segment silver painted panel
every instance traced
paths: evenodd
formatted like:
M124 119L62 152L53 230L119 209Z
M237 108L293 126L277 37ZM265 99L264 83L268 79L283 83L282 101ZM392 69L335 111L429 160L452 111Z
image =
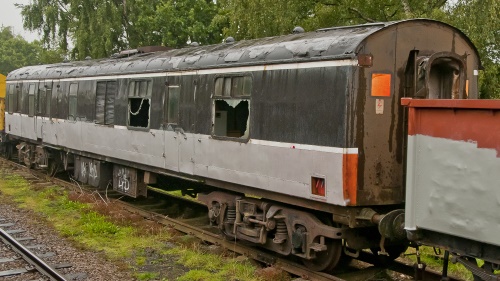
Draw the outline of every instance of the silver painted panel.
M195 143L196 135L192 134L181 134L178 139L179 141L179 170L180 172L192 175L194 174L195 158Z
M178 139L180 136L180 132L168 131L163 131L162 133L164 136L164 148L163 146L165 156L164 161L164 168L177 172L179 171L179 152Z
M45 143L63 146L78 150L85 151L165 169L268 190L285 193L299 197L341 205L346 205L343 195L343 154L348 153L358 153L351 149L325 147L254 140L245 143L228 140L219 140L207 135L197 135L181 132L157 130L143 131L131 130L121 126L107 126L84 122L72 122L57 119L49 120L39 118L43 125L43 139ZM311 180L312 176L326 178L326 197L311 194Z
M21 116L18 114L5 114L5 127L6 133L12 134L18 136L22 136L21 125Z
M22 136L29 139L34 140L38 139L37 138L36 131L36 123L34 118L26 117L28 116L21 115L21 126Z
M196 143L195 174L224 181L237 183L277 192L286 193L294 196L323 201L340 205L346 205L343 196L342 165L343 153L327 152L322 152L311 150L304 150L295 148L216 140L202 134ZM325 198L312 195L310 185L312 176L326 177L327 194Z
M495 149L478 148L476 143L452 140L419 135L409 137L409 150L417 153L409 153L408 168L405 227L408 230L425 229L458 236L494 245L500 246L500 240L497 236L500 232L500 183L499 178L500 160Z
M148 132L134 130L130 130L126 128L118 128L90 123L82 123L82 150L120 159L136 162L156 167L164 167L163 146L163 131L157 130L151 130Z

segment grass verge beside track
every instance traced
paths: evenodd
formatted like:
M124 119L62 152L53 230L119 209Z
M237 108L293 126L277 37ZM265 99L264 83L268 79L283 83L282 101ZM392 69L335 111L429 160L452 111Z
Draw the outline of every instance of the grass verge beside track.
M57 186L38 188L32 185L20 176L7 174L0 171L0 202L7 203L16 203L19 207L32 210L62 235L75 242L79 247L95 251L102 251L108 259L122 265L132 271L137 280L291 280L287 273L260 269L249 261L240 257L235 257L231 254L219 248L201 244L188 236L181 236L177 233L154 222L145 220L113 206L113 202L107 202L95 194L69 193L65 190Z

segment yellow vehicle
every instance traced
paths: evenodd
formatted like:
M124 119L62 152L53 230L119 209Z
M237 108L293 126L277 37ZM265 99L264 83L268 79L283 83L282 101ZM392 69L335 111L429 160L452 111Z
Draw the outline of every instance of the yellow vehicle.
M0 142L2 142L5 128L5 106L6 86L6 76L0 74Z

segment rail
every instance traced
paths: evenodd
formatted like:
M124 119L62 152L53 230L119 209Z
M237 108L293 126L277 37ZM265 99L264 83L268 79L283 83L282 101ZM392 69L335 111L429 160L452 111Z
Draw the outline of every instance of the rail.
M46 276L51 280L56 281L66 281L66 279L41 259L34 254L30 251L4 230L0 228L0 239L6 244L10 246L12 250L19 254L24 260L34 267L37 271Z

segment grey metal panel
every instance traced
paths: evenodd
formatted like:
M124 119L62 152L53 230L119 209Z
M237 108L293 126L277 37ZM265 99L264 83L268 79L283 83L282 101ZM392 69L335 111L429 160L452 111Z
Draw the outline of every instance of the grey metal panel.
M179 143L179 171L183 173L190 174L194 174L195 156L195 143L196 139L196 135L190 134L185 134L178 137Z
M329 151L315 151L318 147L309 150L282 146L276 143L264 144L256 142L242 143L238 142L217 140L205 135L199 135L195 145L196 155L195 160L195 174L223 181L232 182L277 192L284 192L290 195L300 197L317 200L340 205L346 205L343 195L342 167L343 155L341 148L339 152ZM311 176L320 176L326 178L327 192L326 199L311 195Z
M134 130L130 130L125 127L117 126L113 127L84 122L80 122L82 126L81 141L81 146L78 150L86 151L115 158L144 164L155 167L164 167L165 163L165 159L163 155L164 150L163 141L164 143L163 131L157 130L151 130L148 132Z
M500 205L500 184L498 180L498 171L500 171L500 160L495 149L479 149L477 143L460 141L426 136L418 135L409 137L409 142L408 175L407 186L405 228L409 230L424 229L452 235L499 246L500 220L498 213Z
M29 117L25 115L21 115L20 117L21 123L21 136L32 140L36 140L37 139L35 119L34 117Z
M164 153L164 167L172 171L179 172L179 151L178 138L181 137L180 132L168 131L164 131L162 132L164 139L164 147L163 145Z
M6 113L5 116L5 123L6 129L5 127L6 132L13 135L20 136L22 135L21 126L21 116L18 114L12 114Z

